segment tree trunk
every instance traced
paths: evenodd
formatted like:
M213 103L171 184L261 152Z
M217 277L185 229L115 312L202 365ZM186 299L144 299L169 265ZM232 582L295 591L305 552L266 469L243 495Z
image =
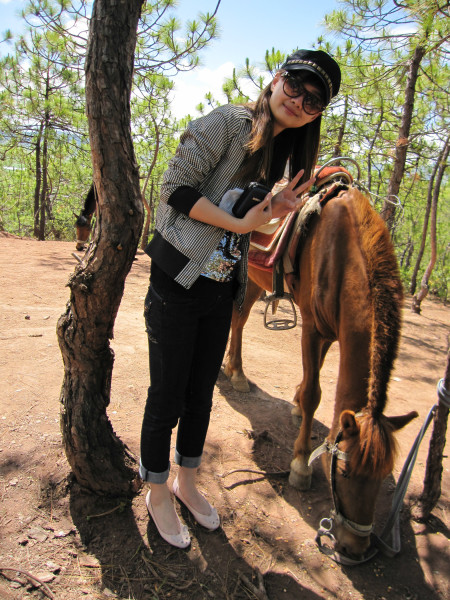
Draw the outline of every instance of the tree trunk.
M152 225L150 229L150 233L153 234L155 230L155 216L156 208L155 191L155 187L153 179L151 185L150 204L150 209L151 217L150 221ZM159 191L159 186L158 189Z
M45 240L46 210L48 191L48 143L49 121L49 116L46 112L43 140L42 157L42 183L40 193L40 207L39 230L39 234L38 238L41 242Z
M76 478L81 485L99 494L118 495L133 493L136 474L135 461L113 430L105 412L109 402L114 354L109 343L122 296L126 277L131 267L137 248L143 221L143 210L139 185L139 176L130 131L130 99L137 28L143 0L95 0L93 7L85 68L86 76L86 99L93 169L98 201L98 220L95 237L88 252L68 281L71 293L67 311L59 318L57 331L65 368L61 396L61 427L66 455Z
M433 419L433 431L430 440L424 483L423 491L419 499L419 503L414 512L415 519L420 520L424 520L428 518L431 512L436 505L441 495L442 463L445 445L449 410L450 394L450 350L447 356L447 364L445 376L440 384L439 390L441 394L446 394L446 398L440 398Z
M344 111L341 117L340 122L340 127L338 133L337 140L334 147L333 154L332 158L337 158L342 156L342 146L346 130L347 121L348 115L348 97L346 94L344 104Z
M146 215L143 233L141 241L141 249L144 251L148 244L148 240L150 225L153 216L153 212L149 206L154 206L146 201L145 195L149 180L155 166L159 152L160 140L160 132L159 127L154 118L150 113L155 130L156 139L155 150L151 164L146 177L144 186L142 190L142 200L145 207ZM153 181L152 183L152 196L153 194Z
M408 240L405 246L405 248L401 256L400 261L400 266L403 268L408 269L410 264L412 253L413 255L414 247L414 243L410 235L408 235Z
M421 303L428 293L428 283L436 261L437 251L436 228L437 230L437 206L443 177L447 164L450 148L449 140L447 140L438 171L434 187L431 211L430 238L431 248L431 257L422 279L421 288L418 294L413 296L412 301L411 310L419 315L421 311Z
M425 48L421 46L417 46L409 63L409 68L402 115L402 119L395 150L395 158L393 171L388 185L387 198L384 203L382 215L387 224L389 229L393 228L396 205L389 199L398 195L403 176L409 142L409 136L413 114L415 90L420 64L426 52Z
M141 238L141 243L140 247L144 251L148 244L149 231L150 225L151 216L151 212L149 204L146 199L144 193L142 193L142 199L145 210L145 221Z
M423 227L422 232L421 243L412 276L409 290L411 294L415 294L417 282L417 276L419 271L425 248L428 228L428 225L431 209L433 194L433 189L435 177L441 163L445 154L446 148L450 142L450 138L447 138L446 142L433 168L429 183L427 195L427 205L425 211Z
M35 146L35 180L34 203L34 222L33 233L36 238L40 237L39 236L40 200L40 192L42 175L41 164L41 143L43 128L43 122L41 122L39 131Z
M367 157L367 168L368 180L367 186L369 190L371 190L372 182L372 163L373 159L372 157L376 142L378 140L383 122L384 122L384 108L382 103L380 108L379 117L375 132L374 132Z
M428 231L428 227L431 210L434 180L438 166L439 160L438 160L434 168L429 182L427 194L427 203L425 209L424 220L422 230L421 242L415 264L411 277L410 288L409 290L411 294L415 294L417 283L417 278L423 256L425 249Z

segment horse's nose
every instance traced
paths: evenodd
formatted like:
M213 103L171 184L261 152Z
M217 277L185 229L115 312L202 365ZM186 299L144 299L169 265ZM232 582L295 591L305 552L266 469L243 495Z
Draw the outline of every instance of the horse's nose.
M340 553L352 559L356 560L360 560L364 555L368 549L370 545L370 538L368 537L346 536L346 539L342 541L337 541L335 545L335 549Z

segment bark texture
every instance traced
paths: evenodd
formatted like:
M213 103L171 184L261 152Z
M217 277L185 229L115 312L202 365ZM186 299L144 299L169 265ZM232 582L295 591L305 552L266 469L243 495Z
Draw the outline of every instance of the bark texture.
M431 207L430 241L431 253L430 259L421 282L421 287L418 293L413 296L411 307L412 312L420 314L422 301L426 298L429 289L428 285L437 257L437 207L440 194L441 186L445 170L447 166L448 157L450 152L450 140L447 139L441 158L434 186Z
M450 350L447 356L447 365L445 375L442 382L444 390L440 391L446 393L447 399L439 399L433 420L433 429L430 441L424 481L424 487L417 506L414 512L414 517L418 520L424 520L428 518L439 500L441 493L441 486L443 467L443 460L446 438L449 410L450 386Z
M420 64L426 52L426 48L420 45L415 48L412 58L409 63L407 82L405 92L405 99L403 107L401 123L396 144L394 166L388 187L387 198L384 204L383 211L383 217L387 224L389 229L392 229L394 222L396 207L395 203L392 202L391 197L398 196L399 191L404 172L409 141L409 137L413 115L416 82L418 77Z
M71 292L66 311L58 321L57 332L65 368L61 394L61 427L65 451L75 477L81 485L99 494L119 495L132 493L136 476L135 461L113 430L105 411L109 403L114 354L110 346L115 320L123 294L125 280L135 256L143 221L143 210L139 185L139 177L130 130L130 99L137 28L143 0L96 0L93 7L85 69L86 75L86 98L94 179L98 195L98 219L94 238L81 263L77 266L68 283Z

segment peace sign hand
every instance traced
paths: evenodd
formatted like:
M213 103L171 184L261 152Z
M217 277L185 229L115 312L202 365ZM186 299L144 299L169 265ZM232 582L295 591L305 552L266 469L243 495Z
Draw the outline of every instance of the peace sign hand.
M279 218L284 216L288 213L299 209L303 203L301 195L314 184L315 180L314 176L304 183L298 186L296 186L304 173L304 169L301 169L288 184L285 188L273 196L272 201L272 218Z

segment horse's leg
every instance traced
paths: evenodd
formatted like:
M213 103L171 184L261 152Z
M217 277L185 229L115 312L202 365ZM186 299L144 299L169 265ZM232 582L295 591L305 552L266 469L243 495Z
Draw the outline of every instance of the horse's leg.
M308 465L308 460L311 453L311 433L314 414L320 402L321 392L319 378L322 365L331 342L324 340L317 331L313 324L303 321L302 336L303 379L297 391L294 401L295 405L292 411L293 415L301 418L301 424L299 434L295 442L293 457L290 467L289 483L294 487L301 490L309 489L311 484L312 467Z
M242 343L243 329L250 313L251 308L262 292L262 288L250 279L248 281L247 290L241 313L234 305L232 318L230 339L226 361L224 369L225 374L230 378L232 386L236 391L243 392L249 392L250 388L242 367Z
M364 311L360 307L359 327L358 331L352 324L353 315L349 315L345 320L341 318L341 329L342 333L339 342L339 371L336 391L335 412L332 426L330 430L330 437L334 438L340 426L340 415L343 410L351 410L356 413L362 409L367 403L368 384L370 375L370 354L371 324L370 319L364 320ZM366 328L361 327L365 321Z
M291 411L291 415L293 424L299 428L300 428L302 421L302 411L300 398L304 395L302 391L302 387L303 381L298 387L293 400L294 405ZM328 341L322 341L321 349L321 353L319 363L319 371L321 370L324 360L332 342Z

